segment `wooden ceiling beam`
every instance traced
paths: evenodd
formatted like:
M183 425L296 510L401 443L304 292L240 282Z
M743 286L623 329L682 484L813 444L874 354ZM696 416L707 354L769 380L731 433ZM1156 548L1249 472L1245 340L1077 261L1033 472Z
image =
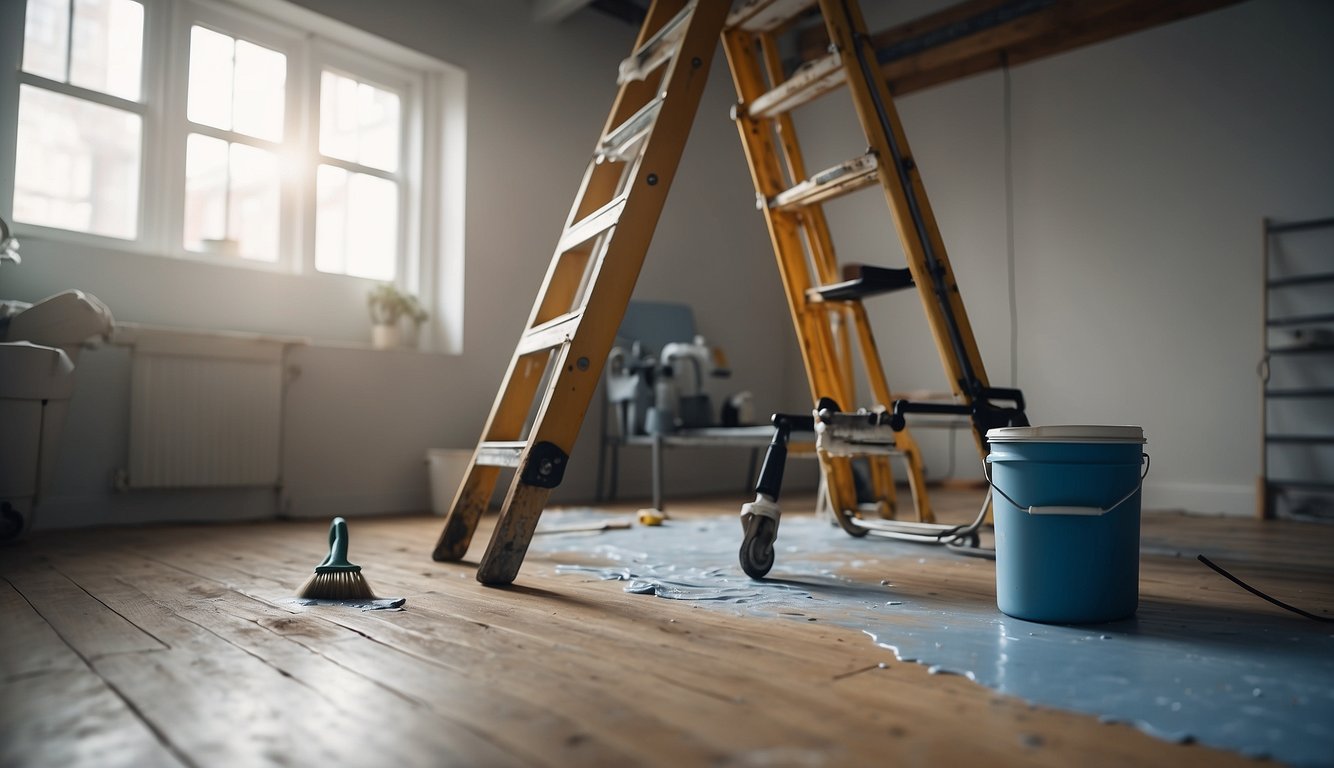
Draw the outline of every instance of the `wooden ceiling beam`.
M1024 63L1235 4L1243 0L966 0L951 7L872 35L879 62L893 94L900 95L1005 66ZM828 43L822 27L814 27L805 32L799 46L803 60L824 55Z

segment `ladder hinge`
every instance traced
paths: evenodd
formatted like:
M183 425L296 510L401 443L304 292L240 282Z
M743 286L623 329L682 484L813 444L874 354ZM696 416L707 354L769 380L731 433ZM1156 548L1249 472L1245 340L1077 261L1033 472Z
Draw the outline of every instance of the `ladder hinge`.
M555 488L561 484L569 456L558 446L548 441L542 441L532 445L520 476L521 481L529 485L545 488Z

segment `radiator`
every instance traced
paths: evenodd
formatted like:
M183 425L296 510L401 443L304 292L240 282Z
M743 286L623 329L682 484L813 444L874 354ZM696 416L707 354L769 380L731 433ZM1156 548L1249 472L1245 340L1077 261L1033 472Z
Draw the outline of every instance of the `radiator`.
M302 340L244 334L202 333L127 324L117 330L115 342L131 346L128 463L117 484L126 489L235 487L277 487L281 480L282 414L286 349Z

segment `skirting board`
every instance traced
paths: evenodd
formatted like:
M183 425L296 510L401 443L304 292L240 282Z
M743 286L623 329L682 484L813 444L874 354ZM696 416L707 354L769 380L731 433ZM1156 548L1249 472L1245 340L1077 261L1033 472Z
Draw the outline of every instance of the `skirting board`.
M343 517L358 517L379 515L416 514L429 513L431 505L424 490L354 495L344 494L317 497L308 495L285 498L281 517L299 519Z
M37 531L96 526L148 524L166 522L239 522L274 518L277 513L277 495L273 488L243 488L239 489L175 489L89 495L48 496L35 506L33 522Z
M1190 513L1233 516L1254 516L1256 512L1255 486L1251 484L1226 484L1179 482L1175 481L1159 482L1146 481L1142 497L1142 509L1179 509Z

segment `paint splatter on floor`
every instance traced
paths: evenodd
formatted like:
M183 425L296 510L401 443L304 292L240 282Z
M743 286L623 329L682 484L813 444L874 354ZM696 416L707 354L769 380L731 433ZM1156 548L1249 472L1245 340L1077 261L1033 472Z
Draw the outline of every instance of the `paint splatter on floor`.
M626 592L697 602L713 609L803 621L822 621L860 630L901 659L926 665L934 673L963 675L985 686L1035 704L1092 714L1107 722L1128 722L1148 734L1170 741L1190 741L1301 766L1330 765L1334 759L1334 637L1328 626L1282 617L1237 616L1217 608L1142 600L1135 618L1089 627L1044 625L1006 617L994 607L994 595L963 599L940 592L906 591L885 580L852 579L843 572L897 574L950 559L950 567L995 569L989 561L960 557L938 548L881 539L855 539L810 516L785 516L778 536L776 566L764 582L748 579L736 564L741 532L737 517L694 519L600 534L565 534L534 537L532 550L550 553L578 553L582 564L557 566L558 572L626 582ZM542 524L567 524L599 514L576 510L550 510Z

